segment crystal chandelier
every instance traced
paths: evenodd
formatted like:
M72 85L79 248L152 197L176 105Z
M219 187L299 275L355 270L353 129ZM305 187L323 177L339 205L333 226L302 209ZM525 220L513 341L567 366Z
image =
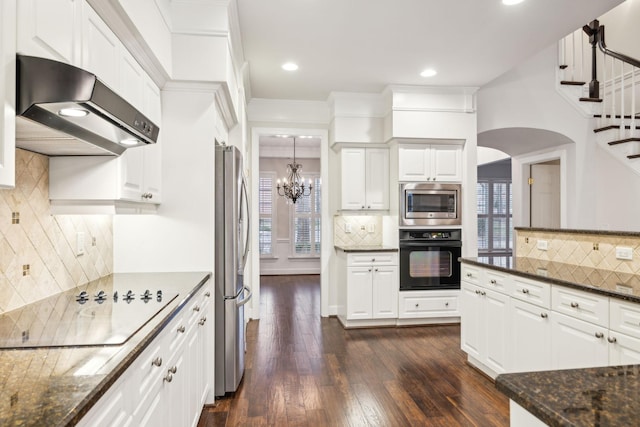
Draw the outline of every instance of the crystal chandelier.
M287 201L295 204L298 199L303 196L309 196L312 190L311 179L309 179L308 185L305 185L304 180L300 175L302 165L296 162L295 151L295 137L293 137L293 162L288 164L287 165L287 177L283 178L282 186L278 178L276 187L278 194L288 199Z

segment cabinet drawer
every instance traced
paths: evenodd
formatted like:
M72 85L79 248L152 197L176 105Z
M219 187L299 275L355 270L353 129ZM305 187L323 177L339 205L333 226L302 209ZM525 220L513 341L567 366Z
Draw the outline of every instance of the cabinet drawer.
M397 265L398 263L397 252L371 252L369 253L349 254L347 260L348 266L378 265Z
M609 301L608 297L600 296L595 294L555 285L552 290L552 310L605 327L609 326Z
M518 299L543 307L549 309L551 308L551 286L547 283L531 280L513 275L513 286L511 296Z
M408 297L402 299L401 315L405 318L437 317L439 315L446 316L450 316L458 314L458 298L454 296L444 297Z
M617 332L624 333L636 338L640 338L640 304L632 303L618 300L610 299L610 329Z
M468 264L462 263L461 268L461 279L470 283L479 284L481 280L480 279L481 269L477 267Z
M512 277L508 274L499 272L492 270L485 270L484 275L483 286L489 289L506 294L508 295L512 293L513 283Z

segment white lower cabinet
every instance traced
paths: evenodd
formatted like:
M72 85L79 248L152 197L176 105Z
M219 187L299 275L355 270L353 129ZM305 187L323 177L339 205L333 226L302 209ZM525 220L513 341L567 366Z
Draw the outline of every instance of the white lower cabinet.
M511 300L510 319L512 331L510 344L512 351L512 372L548 370L552 368L551 357L551 323L549 318L550 310L513 298Z
M461 290L461 347L468 355L469 362L494 378L496 373L567 369L632 364L640 364L640 304L560 285L535 280L463 263L463 278Z
M206 348L206 329L211 303L209 286L205 285L182 310L163 330L122 375L118 380L80 422L79 426L96 427L106 426L167 427L179 426L192 427L197 425L205 398L210 388Z
M443 290L439 291L401 291L399 295L399 324L403 325L437 323L458 323L460 314L459 303L460 290Z
M461 310L463 314L461 321L461 347L477 363L484 365L484 371L494 378L498 374L507 372L509 368L509 335L510 329L509 314L510 300L509 296L463 281L461 285Z
M553 311L551 316L552 344L552 369L559 369L582 368L588 367L607 366L609 362L609 348L607 340L608 330L600 326L562 314Z
M378 252L360 253L341 253L338 258L338 264L342 272L343 279L339 293L338 317L345 327L395 324L398 316L398 301L399 285L397 252Z

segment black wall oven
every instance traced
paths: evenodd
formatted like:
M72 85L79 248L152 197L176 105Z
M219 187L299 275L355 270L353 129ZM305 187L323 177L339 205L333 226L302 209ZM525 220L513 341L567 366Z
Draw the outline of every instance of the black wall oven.
M400 231L399 249L400 253L400 291L425 290L460 289L460 263L458 259L461 255L461 229L431 230L408 229Z

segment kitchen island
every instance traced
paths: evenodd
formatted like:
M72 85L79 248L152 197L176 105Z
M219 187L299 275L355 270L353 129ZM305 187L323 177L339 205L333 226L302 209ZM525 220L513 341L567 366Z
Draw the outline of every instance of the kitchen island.
M122 344L79 347L59 347L24 349L0 349L0 426L61 426L77 424L116 382L125 380L123 374L175 318L184 314L193 297L207 287L211 274L206 272L190 272L186 273L124 273L107 276L77 288L78 293L84 289L104 289L111 299L112 290L130 290L138 297L150 288L154 294L159 288L167 295L178 295ZM169 360L165 360L164 370ZM126 404L136 405L135 401Z

